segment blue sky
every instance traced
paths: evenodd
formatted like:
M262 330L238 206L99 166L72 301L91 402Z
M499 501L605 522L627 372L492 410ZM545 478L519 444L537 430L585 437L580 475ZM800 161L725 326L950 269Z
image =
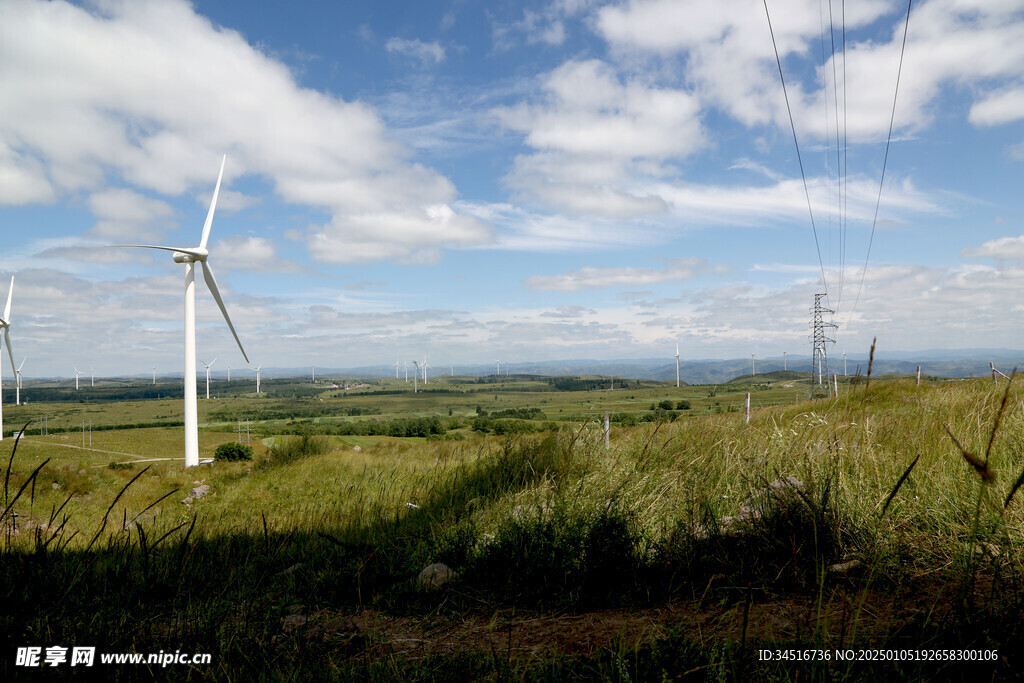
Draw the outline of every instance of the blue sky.
M839 328L834 353L863 353L876 335L881 349L1021 347L1024 273L1024 2L1014 1L922 0L913 4L873 247L868 251L902 44L906 4L884 0L773 0L768 5L786 79L821 252L819 260L763 3L671 0L516 2L473 1L308 3L0 0L0 219L5 227L0 277L15 276L11 339L26 376L70 375L74 366L109 374L181 371L182 268L165 253L106 248L119 243L197 245L222 155L228 158L210 244L210 260L250 359L269 366L354 366L423 358L446 363L672 356L677 342L685 359L809 354L808 308L826 285ZM198 358L241 369L243 361L203 282L197 284Z

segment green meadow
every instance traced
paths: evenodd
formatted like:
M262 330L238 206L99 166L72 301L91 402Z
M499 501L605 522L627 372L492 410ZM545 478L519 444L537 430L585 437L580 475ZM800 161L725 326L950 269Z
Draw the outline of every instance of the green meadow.
M212 664L109 668L113 678L329 680L767 680L806 678L829 680L1012 677L1020 669L1023 517L1018 490L1024 480L1024 392L1008 382L844 378L837 397L810 400L807 373L773 373L705 387L611 378L438 377L416 392L403 380L268 381L258 397L250 383L224 383L199 403L201 459L212 459L221 444L242 442L252 448L252 459L182 468L181 398L130 398L126 387L48 395L50 400L5 407L3 537L0 561L0 633L8 653L27 645L93 645L108 652L207 651ZM452 579L438 587L420 582L420 570L437 562L450 567ZM864 654L850 662L814 658L850 650ZM820 653L764 661L764 651ZM29 431L15 443L9 432L25 423ZM748 423L743 412L748 391L753 405Z

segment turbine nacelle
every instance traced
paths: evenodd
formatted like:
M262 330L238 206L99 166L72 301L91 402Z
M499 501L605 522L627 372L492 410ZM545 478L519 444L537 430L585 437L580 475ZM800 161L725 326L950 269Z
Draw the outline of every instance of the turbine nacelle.
M173 254L173 260L178 263L203 262L207 260L209 253L205 247L195 247L197 248L175 250Z

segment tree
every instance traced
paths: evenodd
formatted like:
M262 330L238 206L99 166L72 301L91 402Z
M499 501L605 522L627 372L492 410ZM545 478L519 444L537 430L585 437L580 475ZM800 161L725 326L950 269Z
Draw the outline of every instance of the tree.
M234 442L222 444L215 449L215 459L227 461L245 461L252 460L253 454L253 450L251 446Z

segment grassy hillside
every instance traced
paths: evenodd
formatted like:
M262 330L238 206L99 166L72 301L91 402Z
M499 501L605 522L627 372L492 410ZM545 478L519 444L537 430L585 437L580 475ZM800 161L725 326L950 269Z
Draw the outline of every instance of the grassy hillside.
M804 402L782 377L758 392L784 402L756 407L748 425L741 412L715 413L715 400L738 407L742 387L645 387L572 393L374 394L323 399L380 411L344 420L395 419L424 414L452 420L446 438L260 434L254 460L182 470L179 460L144 460L178 455L177 430L151 428L94 433L106 446L83 451L78 433L21 440L6 475L0 578L0 633L8 653L24 645L101 644L109 652L210 651L214 665L170 666L158 674L168 678L404 679L528 678L693 679L952 677L1007 675L1019 669L1022 515L1017 489L1024 480L1024 420L1021 390L985 381L946 383L878 382L844 387L840 399ZM759 662L759 649L790 648L966 648L999 651L995 662ZM471 428L478 402L485 411L537 408L547 431L500 436ZM644 424L613 427L607 448L597 416L626 407L650 414L650 403L690 397L692 407ZM440 590L422 591L415 580L421 569L440 561L458 574ZM241 415L277 402L255 398L200 406ZM207 430L200 434L205 453L238 435ZM312 417L280 420L280 431L320 424ZM804 483L798 490L765 487L788 476ZM319 397L292 399L296 408L311 412ZM125 420L136 411L121 406L108 419ZM129 667L115 671L122 678L144 677Z

